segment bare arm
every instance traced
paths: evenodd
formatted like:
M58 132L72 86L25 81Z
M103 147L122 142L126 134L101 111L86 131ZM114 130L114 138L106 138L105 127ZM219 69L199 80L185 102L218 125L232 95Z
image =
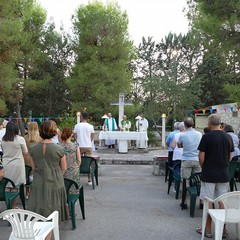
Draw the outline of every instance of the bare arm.
M78 146L77 149L76 154L78 166L80 167L81 163L81 156L80 149Z
M172 142L172 149L175 149L176 145L177 145L175 137Z
M77 136L75 132L74 135L74 140L77 141Z
M203 166L205 159L205 152L199 151L199 163L201 167Z
M230 152L229 161L233 160L232 159L232 152Z
M65 155L61 158L60 165L62 172L62 174L64 174L67 168L66 157Z
M31 175L32 175L35 169L35 165L32 159L32 157L30 157L30 163L32 170L30 174Z

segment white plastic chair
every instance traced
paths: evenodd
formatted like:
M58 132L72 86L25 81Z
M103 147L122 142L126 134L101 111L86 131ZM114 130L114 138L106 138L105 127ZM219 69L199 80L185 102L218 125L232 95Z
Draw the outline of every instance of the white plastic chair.
M202 240L204 240L204 236L207 218L208 213L209 214L215 224L215 240L221 240L223 231L224 225L226 222L231 223L236 223L237 225L237 235L239 240L240 238L240 191L234 191L236 192L231 192L224 194L213 200L205 197L204 202L203 214L202 225ZM216 203L216 204L220 202L224 205L224 209L210 209L208 206L209 202Z
M21 209L12 209L4 211L0 214L0 218L2 218L10 223L12 227L12 232L9 238L9 240L21 240L25 239L32 240L44 240L49 233L53 230L54 239L59 240L58 211L54 211L50 216L46 218L36 213L29 211Z

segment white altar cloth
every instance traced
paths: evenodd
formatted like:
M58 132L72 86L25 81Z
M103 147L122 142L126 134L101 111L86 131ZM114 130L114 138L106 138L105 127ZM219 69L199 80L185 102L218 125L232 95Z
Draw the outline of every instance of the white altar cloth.
M99 135L99 146L101 146L101 140L108 139L115 139L118 141L119 147L118 151L121 153L126 153L128 150L128 141L131 140L144 141L148 141L148 139L147 132L139 132L127 131L123 132L117 131L101 131Z

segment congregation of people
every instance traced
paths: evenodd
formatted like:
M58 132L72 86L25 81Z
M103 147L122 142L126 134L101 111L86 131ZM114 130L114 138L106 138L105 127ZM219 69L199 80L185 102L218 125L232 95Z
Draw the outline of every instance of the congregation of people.
M200 203L200 207L202 207L202 200L206 198L214 199L230 191L229 187L230 177L228 168L231 161L237 161L240 156L239 143L239 139L231 126L225 123L223 124L219 115L215 114L211 114L208 118L208 125L204 130L204 134L194 129L194 121L191 117L185 118L183 122L175 122L174 127L174 131L169 134L166 140L166 144L168 147L168 166L172 167L174 176L179 176L182 180L182 199L180 204L181 210L189 208L186 202L187 180L195 173L201 173ZM208 215L206 226L204 233L205 237L212 238L211 226L212 218ZM222 237L226 238L228 234L225 224L224 226ZM202 234L202 228L196 228L197 233ZM176 182L172 190L176 193ZM213 205L209 203L209 208L213 208ZM218 207L223 208L221 204Z
M80 178L79 167L81 166L82 156L93 156L94 142L94 127L88 123L88 114L84 111L81 115L81 122L76 124L74 128L66 127L61 132L56 123L52 120L43 121L40 126L35 122L29 122L27 126L27 131L24 137L20 136L19 127L17 122L3 120L0 124L0 151L2 163L0 167L0 179L4 177L8 178L14 182L15 187L8 185L6 191L14 192L19 191L19 186L26 183L25 165L30 166L32 170L29 181L32 181L31 189L26 186L25 192L25 196L28 200L27 209L47 217L54 211L58 211L60 221L64 221L69 220L69 209L67 203L67 197L64 182L64 178L71 179L80 185ZM208 125L204 130L204 134L194 129L194 120L190 117L185 118L183 122L174 122L174 131L169 134L166 140L166 144L168 148L168 166L173 166L173 175L182 179L182 197L180 205L182 210L188 208L186 199L186 195L188 180L192 174L201 172L201 186L200 199L208 198L213 199L225 193L229 192L229 184L230 178L228 168L230 161L237 161L240 155L239 144L239 139L230 125L221 122L220 116L216 114L211 114L208 118ZM109 113L104 121L103 129L106 131L130 131L132 125L125 115L123 117L118 128L115 118ZM135 126L138 132L146 132L148 128L148 122L142 113L137 120ZM209 215L204 234L208 238L212 238L211 227L211 219ZM110 148L115 148L116 140L112 139L106 139L106 145ZM146 142L144 141L136 141L137 148L146 148ZM227 238L228 232L224 225L223 238ZM17 208L17 199L13 201L12 208ZM89 173L88 178L88 185L92 185L91 177ZM78 189L71 189L70 192L74 194L78 193ZM196 228L197 233L202 234L202 228ZM172 189L175 193L177 186L176 181ZM51 239L51 234L46 239Z
M72 180L80 185L80 173L79 168L81 164L81 156L92 156L92 142L94 135L94 129L92 125L88 123L88 113L82 113L82 122L75 125L73 132L71 127L65 127L61 132L53 120L44 121L39 127L37 122L29 122L27 126L27 132L24 137L20 136L19 127L17 122L9 121L4 120L1 124L0 134L1 138L1 154L2 160L0 172L0 180L4 177L10 179L16 186L7 185L6 191L12 192L16 192L20 191L19 186L26 183L25 165L30 166L32 170L30 174L31 188L26 187L25 192L25 198L28 199L27 205L27 209L43 216L48 217L53 211L59 211L59 221L69 220L69 208L67 204L67 197L64 182L64 178ZM17 197L12 204L12 208L17 208ZM70 193L76 193L79 189L70 189ZM90 175L88 179L88 184L92 185ZM51 240L51 234L45 238Z

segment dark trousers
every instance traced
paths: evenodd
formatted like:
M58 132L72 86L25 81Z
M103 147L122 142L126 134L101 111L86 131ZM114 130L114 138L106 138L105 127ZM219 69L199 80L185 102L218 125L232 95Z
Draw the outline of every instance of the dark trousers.
M168 154L168 166L173 166L173 160L172 162L173 156L173 151L169 151Z

